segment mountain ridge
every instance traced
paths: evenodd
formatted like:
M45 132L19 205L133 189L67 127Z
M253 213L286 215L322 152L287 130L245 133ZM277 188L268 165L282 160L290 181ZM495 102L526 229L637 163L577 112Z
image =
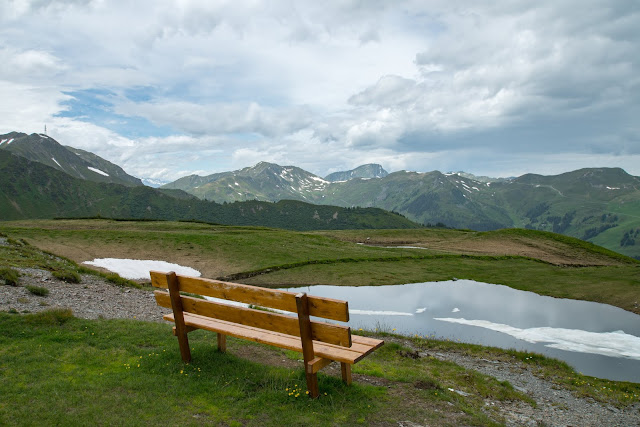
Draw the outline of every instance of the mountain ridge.
M366 179L383 178L389 174L380 164L365 164L348 171L335 172L328 175L324 178L326 181L333 182L342 182L357 178Z
M525 174L519 177L503 178L478 177L464 172L450 173L397 171L375 179L353 179L351 170L335 177L350 179L331 182L298 168L263 162L237 171L214 174L201 181L198 189L189 186L185 179L164 187L181 189L202 198L222 202L253 199L268 201L291 199L322 205L327 204L348 207L376 207L401 214L414 221L427 225L436 224L483 231L514 227L556 232L590 241L631 256L640 257L640 244L635 248L635 240L624 236L637 235L636 230L640 230L640 179L619 168L586 168L554 175ZM195 183L199 179L191 175L188 180Z
M74 177L95 182L114 183L130 186L142 186L143 184L141 180L128 174L120 167L90 152L62 145L53 138L45 134L34 133L29 135L18 132L0 135L0 150L5 150L32 161L38 162L61 171Z
M155 196L139 196L143 199L160 195L199 205L198 200L228 203L258 201L271 203L290 200L313 204L323 211L323 206L377 208L400 214L417 223L483 231L514 227L556 232L583 239L633 257L640 258L640 179L619 168L586 168L554 175L525 174L519 177L507 178L478 177L464 172L451 173L398 171L389 174L378 164L369 164L322 178L295 166L282 166L266 161L235 171L217 173L206 176L190 175L160 187ZM113 183L135 187L145 187L139 179L128 175L119 167L89 152L64 146L46 135L14 132L0 136L0 152L9 152L82 180L104 184ZM154 215L176 216L176 206L163 202L159 213L149 205ZM38 200L39 192L46 192L48 187L25 182L26 192ZM114 211L111 207L105 215L128 215L126 208ZM39 181L59 182L62 178L34 177ZM132 195L119 203L140 204ZM21 200L27 212L35 208L32 202ZM211 216L198 211L198 218ZM145 217L142 212L134 210L136 216ZM79 204L83 200L71 198ZM44 205L40 209L50 212ZM105 200L118 198L112 195ZM23 191L14 187L11 191ZM82 210L76 206L69 209Z
M74 177L53 167L17 155L5 150L0 151L0 220L103 217L118 219L191 220L231 225L261 226L299 230L398 228L421 228L419 224L414 223L399 215L375 208L352 209L333 206L319 206L297 201L286 200L275 203L252 201L223 204L201 200L180 190L156 189L145 186L127 186L120 184L97 182Z

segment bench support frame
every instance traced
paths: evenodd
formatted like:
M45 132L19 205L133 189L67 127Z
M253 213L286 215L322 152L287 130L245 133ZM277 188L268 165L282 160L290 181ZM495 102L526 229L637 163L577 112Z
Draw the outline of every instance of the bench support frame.
M318 397L319 393L317 374L317 371L314 372L314 361L315 357L313 345L311 327L309 315L308 301L306 293L300 293L295 296L296 300L300 330L307 386L310 397L314 398Z
M168 284L171 301L171 304L174 316L176 328L175 332L179 343L180 352L183 361L187 363L191 361L191 356L188 339L188 331L184 319L182 302L180 297L179 284L175 272L171 272L166 275Z

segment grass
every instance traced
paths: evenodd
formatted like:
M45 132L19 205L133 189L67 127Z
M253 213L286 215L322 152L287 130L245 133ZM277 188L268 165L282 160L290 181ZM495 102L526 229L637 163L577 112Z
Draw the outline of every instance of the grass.
M5 268L0 268L0 280L2 280L4 285L14 286L18 286L20 273L16 270L8 267L3 267Z
M68 425L74 425L86 420L97 420L106 425L170 424L191 425L212 424L235 425L348 425L380 423L395 423L399 420L411 420L418 424L443 425L498 425L503 422L497 412L486 409L486 401L522 402L526 405L536 405L533 401L507 383L432 357L424 357L425 352L454 351L486 358L529 364L564 387L607 404L623 407L640 401L640 385L600 380L579 375L562 363L536 355L444 341L409 338L410 347L397 343L408 339L385 334L390 338L384 346L354 366L355 382L350 386L342 385L338 368L336 375L319 374L320 399L307 399L303 368L291 352L229 338L227 354L216 352L216 334L200 331L190 333L193 361L183 365L170 325L126 320L86 320L74 318L69 310L58 310L26 315L0 313L0 372L3 388L0 398L0 424ZM418 348L423 357L407 357Z
M76 271L70 270L56 270L52 272L52 276L59 280L69 283L81 283L81 276Z
M483 376L480 389L466 379L463 369L450 363L437 368L444 374L450 370L458 372L453 380L440 380L438 389L421 389L420 385L430 380L429 374L421 368L425 360L404 360L393 346L371 357L371 363L356 369L356 373L376 375L377 370L390 370L389 384L375 386L358 383L346 387L338 377L320 374L320 399L313 400L306 398L304 374L301 367L281 367L234 356L234 352L244 348L279 359L278 350L230 339L228 354L215 352L215 334L198 331L190 334L193 358L192 364L183 364L169 325L123 320L85 320L73 318L68 311L54 311L37 314L15 315L0 313L0 369L4 389L0 396L0 424L11 425L28 423L39 425L74 425L83 420L97 420L106 425L156 424L169 425L223 424L228 425L344 425L370 424L375 421L413 418L419 421L434 419L439 424L498 425L500 420L483 412L483 396L501 399L529 400L508 386ZM463 399L448 390L448 386L463 388L479 396L473 399ZM411 393L410 401L398 400L396 396ZM448 419L446 413L457 413L455 423ZM432 410L450 408L445 413Z
M37 264L51 270L83 271L67 258L78 262L101 257L110 257L166 260L198 269L206 277L246 277L243 282L261 285L309 285L313 284L356 285L397 284L462 278L504 285L545 295L602 302L640 314L637 295L640 291L640 263L631 259L580 240L550 233L513 229L482 233L458 230L429 229L413 230L359 230L304 233L256 227L228 227L197 223L144 221L138 222L117 222L109 220L44 220L0 223L0 231L25 246L23 253L10 259L10 265L18 266L31 256L38 258ZM381 245L418 244L430 249L397 249L353 244L365 241ZM46 251L62 254L65 258L44 253L30 254L27 241ZM139 286L116 276L110 279L122 286ZM528 250L540 258L519 256L519 252ZM0 246L0 259L6 255L6 246ZM552 263L557 257L562 262Z
M25 287L30 293L34 295L39 296L45 297L49 295L49 289L42 287L29 285Z
M478 358L509 362L519 362L528 366L534 374L556 384L560 387L573 391L578 396L591 398L597 401L619 407L624 407L640 402L640 384L636 383L613 381L585 376L578 373L565 362L550 358L534 353L511 350L507 350L473 344L460 343L447 340L439 340L416 338L412 338L414 346L422 350L434 352L441 351L452 351Z
M122 287L129 287L142 288L143 286L137 282L125 279L114 273L106 273L80 266L70 259L45 251L33 246L23 239L8 239L8 243L0 246L0 261L10 266L0 268L0 278L5 284L15 286L19 285L19 278L20 274L17 268L37 268L51 271L52 276L65 282L77 284L81 282L81 274L90 274L104 278L110 282Z
M320 374L321 398L315 401L304 398L304 372L295 364L300 355L229 338L229 354L215 352L215 334L197 331L189 335L195 361L184 366L169 325L123 320L85 320L73 318L69 311L54 311L33 315L0 313L0 375L4 389L0 396L0 424L76 424L81 420L99 419L104 424L172 424L277 425L285 424L344 425L380 423L409 419L419 424L452 425L494 425L503 422L495 412L485 412L486 400L533 402L508 384L430 357L411 358L414 347L424 352L447 350L529 365L540 375L580 395L623 408L640 400L640 385L582 377L563 363L537 355L444 341L410 338L411 348L392 342L354 366L354 374L366 375L377 386L358 381L351 387L343 386L338 376ZM638 295L639 271L637 264L579 247L575 252L614 261L602 267L563 267L525 257L463 254L452 251L373 248L352 244L367 235L390 243L467 238L467 232L452 230L418 230L416 236L395 231L324 233L300 233L245 227L216 227L204 224L143 222L119 224L113 231L109 221L40 221L0 224L9 244L0 246L0 261L10 269L32 267L85 274L89 270L76 264L73 248L91 257L136 254L138 258L193 261L213 271L234 273L278 267L247 280L270 284L318 282L324 284L390 284L449 279L455 277L498 283L543 294L597 300L624 307ZM66 248L68 259L41 249ZM123 286L138 285L115 276L112 280ZM506 234L500 238L508 239L520 237Z
M76 263L64 257L53 254L31 245L25 240L21 238L15 239L9 238L6 245L0 245L0 259L4 265L8 266L1 269L1 271L13 270L17 272L16 268L38 268L48 270L53 272L57 271L61 274L77 272L79 268Z

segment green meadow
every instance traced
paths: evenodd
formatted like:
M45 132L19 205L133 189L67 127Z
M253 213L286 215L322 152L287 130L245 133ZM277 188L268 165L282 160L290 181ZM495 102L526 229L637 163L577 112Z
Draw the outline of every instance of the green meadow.
M237 227L181 222L86 220L43 220L0 223L0 232L14 239L22 239L36 247L67 258L77 263L107 257L163 260L192 267L200 271L204 277L225 279L263 286L301 286L319 284L342 285L388 285L457 279L469 279L508 286L555 297L580 299L610 304L640 314L640 262L584 241L551 233L517 229L486 232L434 229L408 230L377 230L301 232L255 227ZM391 246L407 246L423 248L396 248Z
M530 365L539 374L556 381L558 386L618 407L624 407L640 400L640 385L600 380L579 375L562 363L536 355L414 337L410 348L397 343L387 334L385 346L354 366L355 383L348 387L341 382L339 373L319 375L320 398L314 401L306 396L304 373L297 362L298 354L229 338L227 354L216 352L215 335L201 331L190 333L193 361L183 365L170 325L126 320L86 320L74 318L69 311L58 310L34 314L0 314L0 376L3 382L0 397L0 424L5 425L152 425L348 425L393 424L400 420L410 419L437 425L501 425L504 421L495 408L486 410L485 401L536 405L529 397L513 388L510 384L432 357L408 358L415 348L425 351L456 351L480 357Z
M359 332L386 338L386 345L354 366L354 385L343 386L339 373L322 371L319 377L321 397L316 400L308 399L298 354L230 338L226 355L216 352L215 335L198 330L190 334L193 362L183 365L169 324L124 320L86 320L73 317L69 311L59 310L40 313L0 313L0 425L84 425L95 422L105 425L203 425L354 425L387 424L406 419L434 425L500 425L505 421L496 409L487 409L486 401L535 405L531 399L504 382L432 357L409 357L416 352L448 351L527 366L535 373L577 394L620 408L640 402L640 384L609 381L582 376L563 363L537 355L422 337L400 337L381 331ZM208 277L233 277L242 282L270 286L319 284L356 285L379 285L465 278L501 284L549 295L605 302L636 312L640 283L640 264L633 260L574 239L544 233L517 231L483 233L455 230L426 230L298 232L252 227L229 227L196 223L89 220L0 222L0 270L9 277L15 268L34 267L57 272L61 278L94 271L81 266L82 261L104 257L160 259L194 267ZM120 286L148 286L107 275ZM386 247L399 245L420 247L424 249Z

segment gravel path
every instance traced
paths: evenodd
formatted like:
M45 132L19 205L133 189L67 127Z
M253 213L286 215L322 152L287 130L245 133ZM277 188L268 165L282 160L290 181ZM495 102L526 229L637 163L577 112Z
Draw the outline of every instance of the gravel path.
M13 309L19 312L37 312L53 308L70 308L76 317L91 319L104 318L125 318L161 322L163 313L167 310L157 306L152 292L133 288L122 288L114 285L99 277L91 275L82 275L81 284L71 284L63 282L52 277L50 272L36 269L20 269L21 274L19 287L0 285L0 311L7 311ZM43 287L49 289L49 295L45 297L35 296L26 289L27 285Z
M493 377L501 381L505 380L512 384L516 389L527 394L536 401L538 407L534 408L524 403L494 402L486 402L490 405L498 405L507 421L507 425L514 426L536 426L540 425L555 426L640 426L640 404L636 404L632 407L620 410L612 406L601 404L590 398L578 398L569 391L536 376L526 368L524 364L483 359L479 359L454 353L443 354L437 352L431 356L441 359L452 361L468 369L472 369Z
M589 398L580 398L550 382L535 376L524 364L475 358L452 352L420 353L421 357L433 357L454 362L460 365L511 383L516 388L532 397L537 403L536 409L524 403L487 401L485 405L498 406L510 426L640 426L640 402L623 410L599 403ZM97 276L83 275L81 284L68 284L53 278L48 271L33 269L21 269L20 287L0 285L0 311L36 312L58 307L72 309L75 316L88 319L105 318L124 318L160 322L166 309L157 307L151 291L128 288L120 288ZM50 293L45 297L35 296L26 289L26 285L40 286L48 289ZM408 340L399 340L403 345L412 346Z

